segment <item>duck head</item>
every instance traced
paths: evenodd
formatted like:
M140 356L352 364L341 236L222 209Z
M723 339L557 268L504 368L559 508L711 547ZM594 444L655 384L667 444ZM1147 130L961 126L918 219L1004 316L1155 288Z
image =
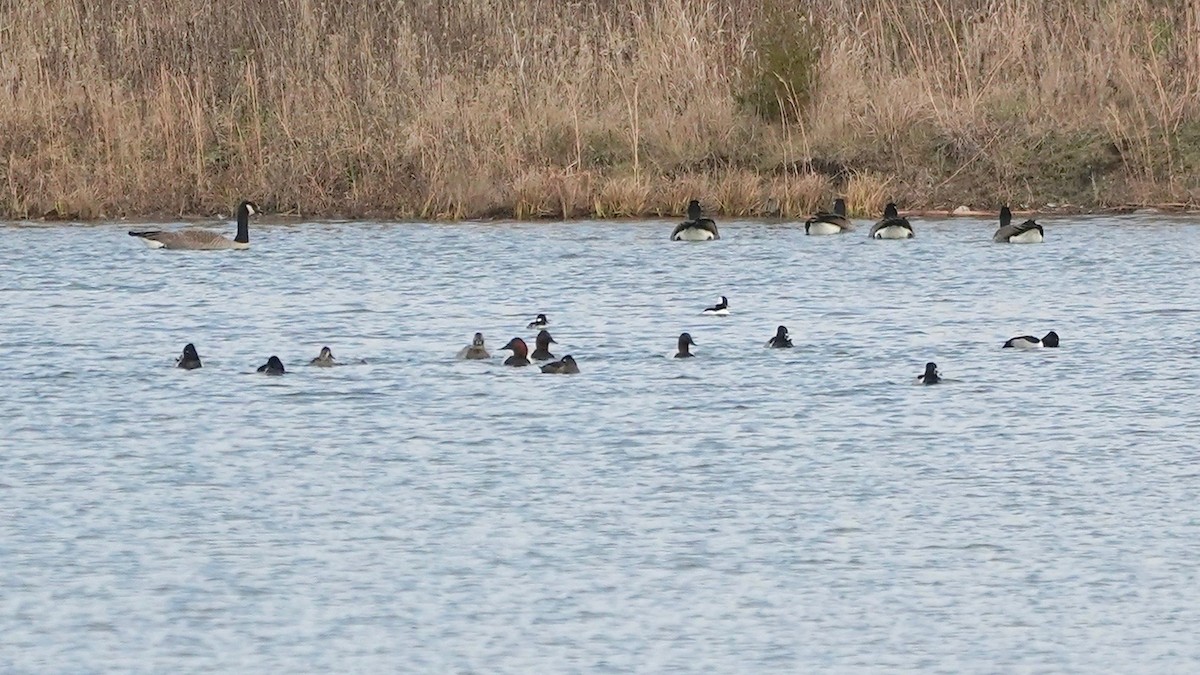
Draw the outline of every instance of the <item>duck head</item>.
M550 344L557 344L548 331L543 329L536 335L536 348L539 350L547 350Z
M525 342L520 337L514 337L505 346L500 349L505 350L512 350L515 356L528 357L528 348Z

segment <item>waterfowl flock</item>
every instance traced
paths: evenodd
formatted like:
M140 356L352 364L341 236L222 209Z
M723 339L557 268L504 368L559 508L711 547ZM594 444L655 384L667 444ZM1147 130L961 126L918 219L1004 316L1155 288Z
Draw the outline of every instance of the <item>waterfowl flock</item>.
M232 240L215 231L198 229L129 231L129 235L138 238L152 248L188 250L243 250L249 248L249 218L261 212L252 201L242 201L236 211L236 234ZM525 326L529 330L537 330L533 354L522 337L511 338L501 350L513 353L502 362L508 367L526 367L537 361L551 361L539 368L540 372L550 374L580 374L580 369L572 354L558 359L549 348L557 343L546 328L551 323L545 313L539 313ZM712 241L720 239L716 223L710 218L704 217L699 201L694 199L688 203L686 220L675 227L670 236L672 241ZM993 237L994 243L1043 243L1044 229L1032 218L1014 226L1011 211L1007 205L1000 210L998 228ZM817 213L805 221L805 234L810 235L831 235L853 232L856 228L847 215L845 199L836 198L831 212ZM869 237L876 240L901 240L914 238L914 229L907 218L900 215L896 204L888 202L880 219L870 228ZM1016 336L1006 341L1001 347L1023 350L1059 347L1059 335L1051 329L1042 339L1029 335ZM485 360L491 358L482 333L476 331L471 342L457 353L457 358L467 360ZM176 361L176 367L185 370L201 369L202 362L194 344L188 343ZM793 343L786 326L780 325L766 344L766 348L779 349L793 348ZM683 332L678 337L675 359L695 358L690 348L697 346L689 332ZM947 382L939 373L936 363L928 362L916 382L929 385ZM343 364L334 358L331 347L325 346L308 364L315 367L330 367ZM273 354L256 372L279 377L287 372L280 358ZM708 316L729 316L730 304L727 296L720 296L718 303L702 310L701 314Z

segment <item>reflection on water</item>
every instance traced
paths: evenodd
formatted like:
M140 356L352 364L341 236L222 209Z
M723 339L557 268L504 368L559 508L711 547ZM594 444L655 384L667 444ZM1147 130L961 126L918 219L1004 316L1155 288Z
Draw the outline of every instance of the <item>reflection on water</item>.
M488 671L762 671L903 670L1187 671L1197 668L1200 420L1195 413L1199 228L1183 219L1046 219L1046 245L993 246L990 222L914 220L916 240L875 243L858 234L805 238L802 227L722 222L722 242L669 244L670 223L396 225L367 223L256 227L250 253L150 252L114 226L10 228L0 232L0 354L0 610L6 670ZM538 311L550 315L555 355L574 354L583 374L553 377L500 366L509 337L534 337L525 327ZM1060 333L1061 349L1022 353L998 348L1009 336ZM455 361L476 330L484 332L493 360ZM188 373L171 367L185 342L195 342L205 367ZM928 360L957 384L911 387ZM355 366L307 368L324 344ZM698 342L696 360L670 359L683 330ZM795 349L763 349L779 324L789 326ZM290 371L278 379L253 374L273 353ZM730 317L699 316L722 295L730 297Z

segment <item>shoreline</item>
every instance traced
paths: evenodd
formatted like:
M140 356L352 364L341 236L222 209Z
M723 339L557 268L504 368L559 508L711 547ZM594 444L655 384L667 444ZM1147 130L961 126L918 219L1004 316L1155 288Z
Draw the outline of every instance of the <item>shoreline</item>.
M268 209L260 214L270 222L400 222L443 224L470 223L538 223L672 221L684 217L685 213L666 213L648 212L634 215L602 216L595 214L580 214L565 218L558 216L532 216L517 218L511 214L472 218L421 218L395 211L373 210L353 215L338 213L299 214L293 211L274 212ZM1165 203L1161 204L1127 204L1091 208L1073 205L1056 205L1039 208L1012 208L1013 216L1028 218L1078 216L1159 215L1176 216L1200 215L1200 204ZM54 224L63 223L91 224L100 223L190 223L234 218L232 214L218 211L210 213L165 214L153 212L112 217L102 214L85 217L77 214L60 215L52 214L30 217L0 217L0 222L10 225L20 223ZM996 219L999 211L960 206L955 208L932 208L898 209L906 217L955 219ZM775 215L763 212L733 215L706 211L706 215L728 221L759 220L765 222L803 222L812 214L793 216ZM852 220L869 221L879 216L852 216Z

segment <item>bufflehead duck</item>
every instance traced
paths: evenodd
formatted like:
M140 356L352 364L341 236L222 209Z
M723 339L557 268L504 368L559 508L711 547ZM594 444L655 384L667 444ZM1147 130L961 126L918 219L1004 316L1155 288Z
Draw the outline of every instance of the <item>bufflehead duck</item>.
M331 367L339 364L335 360L330 347L326 346L320 350L320 354L309 362L309 366L326 367Z
M1006 204L1001 210L999 218L1000 225L993 238L994 243L1042 243L1044 239L1044 230L1034 219L1028 219L1018 225L1012 225L1012 213Z
M690 358L696 356L689 352L689 346L696 346L689 333L684 332L678 337L678 351L673 358Z
M809 218L805 224L805 231L807 235L829 235L852 231L856 229L846 215L845 199L837 198L834 203L833 212L820 212Z
M913 229L906 218L899 216L896 205L892 203L887 203L883 217L871 228L870 235L871 239L908 239L914 236Z
M671 235L671 241L704 241L720 239L717 227L712 219L702 217L702 211L698 200L693 199L689 203L687 211L688 219L676 227Z
M263 373L269 375L283 375L285 372L284 366L280 359L276 356L272 355L264 365L260 366L257 370L258 373Z
M537 335L535 339L535 349L531 357L534 360L543 361L555 359L554 355L549 352L549 344L557 344L550 334L547 330L541 330Z
M1027 335L1015 337L1008 340L1004 343L1003 348L1012 348L1028 350L1031 349L1038 349L1043 347L1050 348L1057 348L1059 345L1059 335L1054 331L1050 331L1040 340L1036 337Z
M213 230L193 229L174 231L153 230L149 231L130 231L128 235L140 238L147 246L154 248L200 250L249 249L248 226L249 217L260 212L252 201L242 201L237 210L237 229L235 237L231 240L222 234Z
M727 316L729 313L729 304L726 296L720 296L720 302L713 306L707 308L702 311L702 315Z
M510 340L502 349L513 351L513 355L509 357L504 361L504 365L518 367L531 365L528 356L528 348L525 342L521 338L517 337Z
M546 315L539 313L534 320L527 325L527 329L542 329L550 323Z
M540 369L542 373L561 374L579 374L579 369L575 361L571 355L565 355L562 360L543 365Z
M928 385L938 384L941 380L940 374L938 372L936 364L932 362L928 362L925 367L925 370L923 374L917 377L918 383Z
M176 359L176 367L187 370L198 369L202 367L201 361L196 349L192 343L188 343L183 349L182 355Z
M471 360L478 360L489 359L490 355L486 349L483 334L477 331L474 335L472 343L460 350L457 358Z
M777 329L776 335L768 341L767 346L771 348L790 348L794 346L785 326L780 325Z

